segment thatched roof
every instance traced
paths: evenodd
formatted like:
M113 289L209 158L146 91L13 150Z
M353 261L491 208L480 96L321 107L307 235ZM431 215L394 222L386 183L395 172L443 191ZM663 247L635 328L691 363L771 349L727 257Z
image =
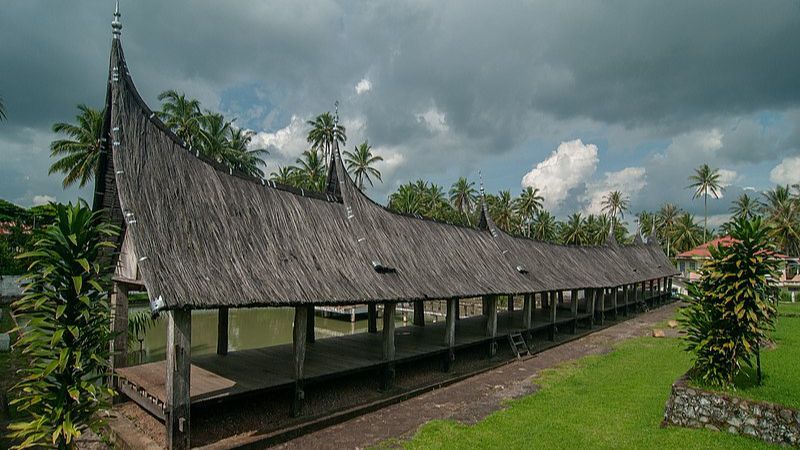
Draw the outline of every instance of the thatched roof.
M97 181L95 208L107 208L111 219L127 228L139 261L139 271L152 299L161 299L163 308L352 303L466 297L493 294L519 294L559 289L609 287L672 275L676 272L661 250L654 246L572 247L543 243L507 235L495 227L487 213L482 220L483 229L450 225L390 212L361 193L348 175L335 148L327 193L311 193L240 175L197 155L159 121L140 97L130 77L119 39L113 41L105 132L106 140Z

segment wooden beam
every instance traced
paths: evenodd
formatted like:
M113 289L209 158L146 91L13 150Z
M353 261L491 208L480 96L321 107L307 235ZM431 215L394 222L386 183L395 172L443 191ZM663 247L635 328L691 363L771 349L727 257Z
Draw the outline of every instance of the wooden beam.
M191 337L191 311L187 309L167 311L166 374L166 419L165 423L168 447L173 450L190 449L190 412L191 406L190 397Z
M377 333L377 305L374 303L368 303L368 333Z
M493 295L487 297L487 309L486 336L490 338L489 351L489 357L493 357L496 353L497 348L495 340L497 332L497 296Z
M217 354L220 355L227 355L229 343L228 333L229 333L228 327L229 321L229 307L220 307L218 311Z
M619 291L618 287L613 287L610 292L611 294L612 304L614 312L613 311L613 316L615 321L618 320L618 303Z
M294 378L295 386L293 404L293 415L296 417L301 414L304 401L303 378L304 380L304 366L307 340L306 335L309 309L305 306L295 306L293 333Z
M128 359L128 286L115 282L113 286L113 292L111 296L111 331L114 337L111 343L111 369L126 367Z
M413 303L413 308L414 312L413 319L413 325L423 327L425 326L424 309L424 303L421 299Z

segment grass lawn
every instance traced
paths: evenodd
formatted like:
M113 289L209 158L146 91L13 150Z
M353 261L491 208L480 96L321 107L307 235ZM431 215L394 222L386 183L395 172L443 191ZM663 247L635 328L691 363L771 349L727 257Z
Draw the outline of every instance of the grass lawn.
M544 372L537 382L542 388L534 394L511 402L506 410L496 412L477 424L469 426L449 421L433 421L423 426L410 442L399 443L407 448L594 448L728 449L778 448L752 439L719 432L671 427L661 429L660 425L671 384L690 367L690 358L679 339L645 337L624 342L608 355L588 357L574 363ZM771 381L783 380L774 363L769 363L765 354L764 359ZM793 341L786 339L783 344L789 346Z
M736 379L736 389L728 389L723 392L755 400L761 400L778 403L795 408L800 408L800 303L781 303L778 308L779 313L776 324L776 328L772 335L776 348L762 351L761 355L763 376L763 382L761 386L755 385L756 379L755 370L748 369Z

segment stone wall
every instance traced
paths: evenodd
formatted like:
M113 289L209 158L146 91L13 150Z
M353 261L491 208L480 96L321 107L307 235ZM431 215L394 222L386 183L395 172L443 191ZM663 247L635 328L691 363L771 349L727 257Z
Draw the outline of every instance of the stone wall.
M4 275L0 275L0 304L9 302L21 296L22 294L22 289L20 285L20 276Z
M778 404L749 400L695 388L688 385L686 375L673 384L671 394L666 405L663 425L675 425L693 428L704 428L751 436L772 443L796 446L800 444L800 412Z

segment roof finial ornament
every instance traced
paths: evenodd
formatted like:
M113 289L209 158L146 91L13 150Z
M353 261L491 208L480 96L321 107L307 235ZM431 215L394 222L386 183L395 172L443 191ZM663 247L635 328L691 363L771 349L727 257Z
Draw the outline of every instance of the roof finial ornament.
M121 15L119 12L119 2L120 1L116 0L115 11L113 15L114 18L111 25L112 27L112 34L114 39L119 39L121 34L122 26L121 20L120 22Z
M334 117L334 129L338 129L339 117L339 102L337 99L334 104L335 108Z
M485 192L483 179L481 170L479 170L479 175L480 189L480 193L482 197L485 197Z

